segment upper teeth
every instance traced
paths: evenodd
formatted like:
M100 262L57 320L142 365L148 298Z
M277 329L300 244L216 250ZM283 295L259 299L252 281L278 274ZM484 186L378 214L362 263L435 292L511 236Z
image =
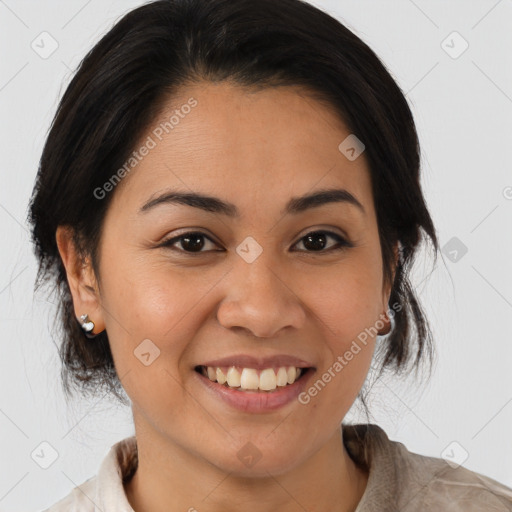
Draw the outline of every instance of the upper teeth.
M262 370L258 375L258 370L250 368L239 368L232 366L228 368L214 367L206 367L202 366L202 373L212 381L216 381L220 384L226 384L230 387L245 390L261 390L268 391L276 389L277 386L283 386L294 383L301 374L302 369L291 366L287 367L269 368Z

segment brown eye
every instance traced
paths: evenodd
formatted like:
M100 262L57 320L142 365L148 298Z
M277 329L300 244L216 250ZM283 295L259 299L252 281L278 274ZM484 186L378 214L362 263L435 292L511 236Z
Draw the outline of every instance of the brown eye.
M336 250L351 246L352 245L343 238L335 233L327 231L316 231L307 234L297 243L303 243L304 246L307 252L328 252L332 250ZM326 249L327 241L330 238L336 240L337 244Z
M306 249L300 252L321 253L344 249L348 247L352 247L352 244L339 235L329 231L314 231L303 237L298 243L302 243ZM206 244L211 243L214 248L216 245L208 236L200 232L188 232L172 238L162 243L160 247L168 247L179 252L191 254L205 252L209 252L209 249L203 250ZM327 247L329 239L334 240L338 243Z
M204 234L200 232L188 232L163 242L161 246L165 247L169 247L172 249L176 249L179 251L189 253L195 253L206 252L202 250L205 245L205 239L215 245L211 239ZM181 243L181 248L174 247L177 243Z

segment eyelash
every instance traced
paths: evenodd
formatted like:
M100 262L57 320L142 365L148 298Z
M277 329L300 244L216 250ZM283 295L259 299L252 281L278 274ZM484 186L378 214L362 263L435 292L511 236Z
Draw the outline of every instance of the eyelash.
M319 234L323 234L334 239L339 243L335 246L317 251L299 251L314 254L323 254L346 249L352 247L354 245L336 233L326 230L316 230L308 233L301 238L295 245L303 241L307 236ZM174 247L174 244L191 235L198 235L207 239L211 242L215 244L213 240L204 233L196 231L190 231L177 236L163 242L157 247L165 247L185 254L195 256L208 251L188 251ZM222 251L214 251L218 253Z

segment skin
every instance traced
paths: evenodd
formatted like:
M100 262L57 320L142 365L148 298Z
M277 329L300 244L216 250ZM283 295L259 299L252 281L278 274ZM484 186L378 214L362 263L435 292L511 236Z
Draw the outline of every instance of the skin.
M357 467L341 442L340 425L366 379L376 342L372 336L357 355L306 406L295 401L271 413L245 414L206 394L193 371L195 364L237 353L295 355L313 363L316 368L315 382L366 328L373 327L386 311L391 288L383 283L382 260L368 166L364 154L351 162L337 148L350 133L332 109L292 87L252 91L225 82L197 84L174 97L141 140L145 139L159 123L169 119L170 113L193 97L199 102L116 187L104 224L100 250L100 277L94 275L88 260L82 265L65 226L57 230L58 247L68 275L76 316L86 313L95 324L94 333L107 329L117 372L131 401L139 454L139 466L131 482L125 485L126 494L135 511L183 511L194 507L202 512L246 510L252 512L330 511L354 511L363 494L369 477L366 469ZM142 214L138 211L149 198L169 188L205 193L235 204L242 214L237 220L184 205L161 205ZM347 203L328 203L296 215L279 213L290 198L328 187L348 189L363 205L366 213ZM323 228L347 238L354 246L328 251L339 244L329 237L322 252L304 244L305 235ZM172 247L157 247L160 241L194 230L205 233L203 253L189 253L179 241ZM236 247L249 235L264 249L257 259L249 264L236 253ZM147 367L133 353L143 339L151 339L161 354ZM261 453L261 459L249 469L239 460L236 453L250 440ZM378 333L387 333L389 324Z

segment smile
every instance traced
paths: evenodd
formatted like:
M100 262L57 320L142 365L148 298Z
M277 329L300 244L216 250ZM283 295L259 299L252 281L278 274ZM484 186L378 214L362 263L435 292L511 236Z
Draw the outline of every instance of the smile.
M262 413L275 411L293 402L299 404L298 397L307 386L309 381L316 371L313 367L303 368L290 367L286 368L286 384L278 386L278 378L280 385L284 383L284 372L283 367L275 368L268 368L258 371L252 368L229 367L224 369L216 367L196 366L193 373L197 378L201 387L216 403L225 404L232 408L248 413ZM291 383L288 382L288 372L290 372ZM240 379L240 386L234 386ZM263 388L267 387L272 389L260 389L260 384ZM242 387L241 383L251 388ZM221 383L223 374L225 380ZM233 386L228 384L228 378ZM217 381L217 375L221 377Z
M216 382L232 389L237 389L241 391L254 391L273 392L279 387L284 387L292 384L300 378L300 377L308 368L299 368L292 366L282 366L278 368L268 368L261 370L250 368L243 368L234 366L228 367L214 367L201 365L196 367L196 371L209 378L212 382Z

